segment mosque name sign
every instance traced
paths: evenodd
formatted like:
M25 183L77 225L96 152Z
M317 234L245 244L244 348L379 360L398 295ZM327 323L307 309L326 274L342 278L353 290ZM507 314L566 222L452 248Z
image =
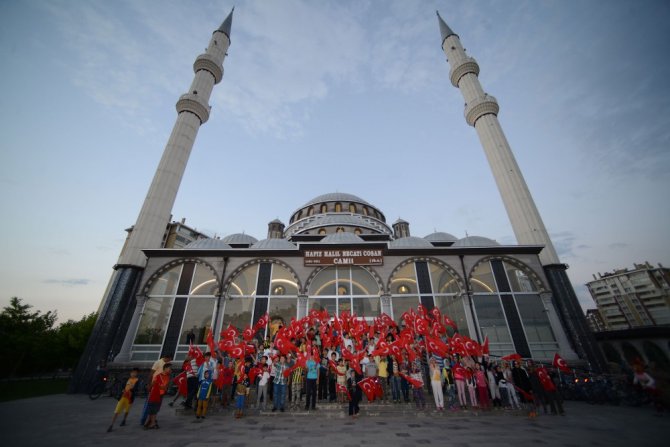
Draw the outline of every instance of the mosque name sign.
M306 250L304 253L304 266L320 266L343 265L383 265L383 257L381 249L351 250L340 249L338 250Z

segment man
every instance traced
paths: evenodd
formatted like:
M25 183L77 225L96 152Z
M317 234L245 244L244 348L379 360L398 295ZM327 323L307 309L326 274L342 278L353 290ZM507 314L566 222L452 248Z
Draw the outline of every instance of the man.
M187 355L186 360L188 360L188 366L185 368L187 380L187 397L184 403L184 407L189 409L192 408L193 399L197 391L198 385L198 378L197 376L198 366L195 358L193 358Z
M286 357L281 354L279 361L273 364L274 381L273 386L274 390L273 395L273 406L272 410L273 412L279 409L283 413L285 410L285 402L287 378L285 377L284 372L287 369L286 364Z
M148 417L144 425L145 429L155 429L159 428L156 418L161 406L162 400L169 386L170 382L171 367L170 363L164 363L162 372L154 376L151 387L151 390L147 399L148 406L147 407Z
M310 402L311 404L311 409L315 411L316 398L316 394L319 377L318 370L319 367L316 362L313 358L311 353L308 353L308 359L306 362L306 367L307 371L306 376L306 403L305 410L310 410Z

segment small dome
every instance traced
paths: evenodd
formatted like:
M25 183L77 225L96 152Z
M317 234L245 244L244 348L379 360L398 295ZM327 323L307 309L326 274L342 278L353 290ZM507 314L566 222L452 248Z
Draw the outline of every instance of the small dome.
M203 238L190 243L183 248L187 249L229 249L233 248L222 240L211 238Z
M477 236L470 236L457 240L451 247L478 247L499 246L500 244L493 240L485 237Z
M448 233L444 232L434 232L424 237L424 239L430 242L454 242L458 240L458 238Z
M222 239L222 241L228 244L241 244L252 245L259 241L252 236L241 233L236 233L227 236Z
M402 224L406 224L410 223L401 218L398 218L394 223L393 225Z
M293 250L298 248L292 243L285 239L273 238L258 241L251 246L252 249L276 249L274 250L286 249Z
M358 236L352 233L344 232L337 233L331 234L323 238L320 242L323 243L335 244L342 243L361 243L365 241Z
M422 238L413 236L406 237L400 238L390 242L389 245L390 248L433 248L433 245L428 241Z

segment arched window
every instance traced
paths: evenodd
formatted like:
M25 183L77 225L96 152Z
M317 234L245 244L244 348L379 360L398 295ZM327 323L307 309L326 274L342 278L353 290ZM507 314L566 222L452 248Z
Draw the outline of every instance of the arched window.
M350 203L349 206L349 212L353 213L357 213L357 209L355 204L354 203Z
M324 202L324 204L321 204L320 209L320 213L326 213L327 211L327 206Z
M345 311L362 316L370 317L377 316L380 312L380 288L374 277L362 267L354 266L347 267L328 267L320 271L313 279L308 287L309 303L309 308L319 310L326 309L333 316Z
M336 233L343 233L345 231L343 227L338 227L337 226Z
M232 325L241 330L254 323L268 311L270 319L270 336L281 325L286 325L292 318L297 317L297 297L299 288L293 273L283 265L272 262L262 262L249 265L242 270L236 273L229 285L222 320L222 327ZM260 334L263 338L266 334Z
M362 234L362 230L359 228L355 228L354 233L354 234L358 235Z
M342 212L342 204L338 202L339 203L335 203L335 212Z
M365 206L363 206L362 211L363 209L363 213L366 217L368 214L368 208Z
M392 300L393 317L397 322L401 323L402 314L411 308L416 309L421 302L430 308L436 307L444 314L448 315L458 326L458 331L465 335L469 334L462 294L457 278L446 268L435 262L422 260L407 263L394 272L389 284Z
M327 233L326 229L322 228L318 230L318 234L321 235L325 235Z
M314 207L312 206L311 205L308 209L307 214L308 216L312 216L314 213Z

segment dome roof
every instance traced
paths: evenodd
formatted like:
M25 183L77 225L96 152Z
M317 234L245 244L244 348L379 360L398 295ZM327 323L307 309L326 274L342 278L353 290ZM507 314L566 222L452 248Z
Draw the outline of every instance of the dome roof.
M273 238L264 239L257 242L252 245L251 248L256 249L288 249L290 250L297 249L297 246L285 239Z
M419 237L409 236L407 237L400 238L390 242L389 245L390 248L433 248L433 245L428 241Z
M227 236L222 239L222 241L228 244L244 244L251 245L259 241L252 236L241 233L236 233Z
M360 243L365 241L358 236L352 233L344 232L337 233L331 234L323 238L320 242L323 243L335 244L342 243Z
M190 249L229 249L233 248L222 240L211 238L202 238L204 239L199 239L188 244L183 248Z
M477 236L470 236L457 240L451 247L480 247L495 246L499 246L500 244L493 240L485 237Z
M454 242L458 240L458 238L448 233L444 232L434 232L424 237L427 241L432 242Z
M286 234L302 233L309 230L326 226L345 226L366 228L382 234L393 234L387 225L371 216L365 216L356 214L336 213L327 213L325 214L318 214L304 218L290 225L287 230Z
M377 208L373 205L357 196L351 194L343 193L335 192L337 193L329 193L318 196L309 201L299 208L304 208L314 204L325 202L354 202L363 204L371 206Z

